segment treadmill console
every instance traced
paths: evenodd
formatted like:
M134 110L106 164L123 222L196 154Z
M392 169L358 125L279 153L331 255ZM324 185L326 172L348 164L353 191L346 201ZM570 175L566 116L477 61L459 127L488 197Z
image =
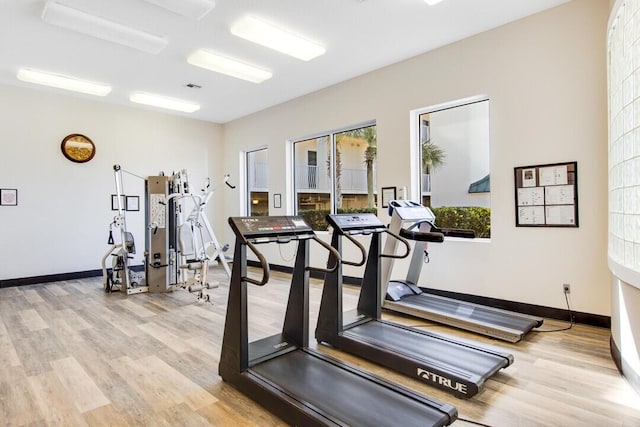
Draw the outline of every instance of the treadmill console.
M356 213L354 214L332 214L327 216L327 220L331 226L343 233L350 233L354 231L361 232L373 231L387 228L384 225L377 216L371 213Z
M415 202L406 200L394 200L389 203L389 215L391 216L395 210L401 220L424 220L433 224L436 218L432 211L427 207Z
M256 216L254 217L229 217L229 223L236 235L244 237L255 242L272 241L276 241L285 239L289 240L313 237L314 233L311 227L305 221L301 216Z

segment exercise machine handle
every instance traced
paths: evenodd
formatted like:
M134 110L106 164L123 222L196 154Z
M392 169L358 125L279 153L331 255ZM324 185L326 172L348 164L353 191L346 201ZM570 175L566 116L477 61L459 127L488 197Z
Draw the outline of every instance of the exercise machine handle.
M442 229L438 228L437 231L448 237L473 238L476 238L476 234L475 230L463 229L454 229L444 228Z
M324 268L308 266L306 268L307 271L314 271L327 273L331 273L335 271L338 267L342 261L341 257L339 252L329 244L323 241L315 235L311 238L325 248L336 257L335 265L330 268Z
M347 238L350 241L356 246L357 246L360 251L362 255L362 257L361 261L357 262L342 260L342 263L346 265L356 266L356 267L364 265L366 261L366 251L363 245L351 236L347 234L343 234L343 236Z
M441 232L426 232L414 231L402 228L399 234L403 237L414 241L442 243L444 240L444 234Z
M228 182L230 177L229 173L224 176L224 182L229 188L234 189L236 188L236 186L231 184Z
M252 243L245 239L243 239L248 248L258 257L263 274L262 280L258 280L245 276L240 280L259 286L263 286L269 281L270 271L269 265L263 255L257 249Z
M397 240L404 244L406 251L404 254L399 255L394 253L392 254L380 254L380 257L392 258L401 259L405 258L409 255L411 251L411 247L408 241L404 238L392 232L385 228L384 232L388 234Z

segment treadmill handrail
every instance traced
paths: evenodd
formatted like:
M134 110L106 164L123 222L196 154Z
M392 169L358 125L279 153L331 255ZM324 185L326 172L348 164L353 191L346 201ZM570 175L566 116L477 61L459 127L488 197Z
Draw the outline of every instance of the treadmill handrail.
M425 223L429 225L432 233L441 233L443 236L448 237L472 238L476 238L476 231L471 229L442 228L438 227L430 220L420 220L415 222L405 229L402 227L401 232L404 230L411 231ZM440 242L442 241L436 240L425 240L428 241ZM409 235L404 237L411 238Z
M441 243L444 242L444 234L440 232L427 232L413 231L408 229L402 228L400 231L400 235L411 240L416 241L421 241Z
M327 243L323 241L314 235L312 239L328 250L330 252L336 257L335 265L330 268L326 268L307 266L304 268L308 271L314 271L328 273L334 272L343 261L342 261L340 253L337 250Z
M366 250L363 245L348 234L341 234L345 237L355 245L360 251L362 255L362 257L361 261L356 262L344 260L343 258L342 262L344 264L358 267L365 264L367 255Z
M475 230L465 229L441 228L436 227L435 231L442 233L444 236L449 237L472 238L476 238L477 236Z
M386 254L382 253L378 256L382 257L401 259L405 258L409 255L411 251L411 247L408 241L404 238L392 232L385 228L384 232L390 235L405 245L406 253L402 254Z
M260 268L262 269L263 275L261 280L257 280L247 276L244 276L240 279L243 281L254 284L258 286L264 286L269 281L270 275L270 270L269 265L266 260L262 253L250 242L246 239L243 238L244 242L258 258L260 263Z

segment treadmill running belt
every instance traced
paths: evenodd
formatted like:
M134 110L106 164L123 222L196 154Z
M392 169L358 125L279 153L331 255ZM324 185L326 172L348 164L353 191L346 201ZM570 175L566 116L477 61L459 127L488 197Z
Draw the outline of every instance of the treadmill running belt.
M488 309L447 298L435 297L427 293L402 298L401 302L405 304L426 309L430 311L440 312L448 315L461 317L480 322L487 323L511 329L519 330L527 332L538 325L535 321L515 315L511 315L506 313L498 313Z
M305 402L343 421L345 425L358 426L429 426L446 426L449 420L448 415L421 402L401 394L334 365L303 351L297 350L251 367L251 371L263 377L300 401Z
M454 371L461 374L465 373L484 379L488 378L500 369L509 365L509 361L506 357L500 356L488 351L483 351L469 346L454 344L433 334L426 335L377 321L371 321L349 329L343 334L355 336L362 340L398 353L409 355L415 358L425 360L437 366L449 366Z

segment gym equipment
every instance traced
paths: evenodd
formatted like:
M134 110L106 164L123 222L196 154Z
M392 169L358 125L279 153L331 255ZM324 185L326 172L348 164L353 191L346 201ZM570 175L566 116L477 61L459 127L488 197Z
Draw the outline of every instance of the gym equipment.
M204 212L205 207L213 195L208 178L199 195L192 192L188 172L183 169L169 177L164 175L147 177L145 188L147 212L146 243L146 259L147 283L151 292L165 292L178 288L183 288L193 292L198 292L201 298L208 300L208 296L201 291L205 288L218 287L205 281L210 261L220 262L229 277L231 272L223 253L225 249L218 241ZM229 176L225 175L225 184L231 188L236 188L228 183ZM192 209L186 217L184 213L190 205Z
M542 325L542 318L440 296L433 294L417 285L423 264L428 261L427 242L443 242L445 236L460 237L475 237L474 233L467 230L442 229L435 226L435 216L430 209L416 202L395 199L388 204L391 217L390 230L416 242L407 275L405 280L390 280L394 262L393 258L385 258L382 263L383 305L386 309L437 322L511 342L518 342L531 330ZM388 253L395 253L397 243L387 239L384 250Z
M381 319L381 305L380 258L403 258L409 255L410 245L405 239L388 230L374 214L333 214L326 217L333 230L331 246L342 255L342 236L354 244L361 252L362 260L357 262L342 260L342 264L332 272L326 274L316 332L317 340L420 380L462 398L472 397L480 391L488 378L514 361L511 354L409 327ZM342 293L342 265L361 266L366 262L357 309L343 314ZM407 249L405 254L380 253L382 233L387 233L387 239L403 243ZM353 238L354 235L371 235L368 257L363 245Z
M122 171L119 165L114 165L114 172L117 201L117 207L118 213L110 225L108 243L110 246L101 261L103 280L103 289L108 293L119 290L125 292L127 295L136 293L147 292L149 287L140 285L142 276L131 269L129 265L129 261L136 252L133 234L127 231L125 210L122 204L123 197L122 180ZM116 244L113 237L113 227L120 229L120 243ZM107 259L112 256L112 262L111 269L107 269Z
M302 217L273 216L269 217L230 217L229 223L236 236L233 265L219 369L219 373L223 379L291 425L309 426L334 425L369 426L373 425L424 426L445 426L454 421L458 415L455 408L370 374L308 348L309 334L309 271L330 272L338 268L340 257L332 247L318 239ZM281 333L252 342L248 342L248 317L247 284L263 286L269 282L269 264L256 246L265 243L281 244L297 240L297 250L283 328ZM318 243L331 253L336 264L326 269L311 267L309 263L310 241ZM262 277L260 280L248 276L247 267L247 247L258 258Z
M192 193L187 170L182 170L169 176L162 174L145 178L126 171L116 164L114 170L118 206L118 214L110 226L109 244L112 245L103 258L103 284L106 292L118 290L124 291L128 294L144 292L166 292L178 289L184 289L197 295L199 300L209 301L209 296L204 290L219 286L206 280L210 262L219 262L230 278L231 272L224 254L229 245L223 246L218 242L205 213L205 208L215 190L210 188L210 182L208 178L198 194ZM124 192L122 186L122 175L123 171L145 181L145 243L144 274L133 272L128 263L135 251L128 250L133 247L133 234L127 231L125 209L121 205ZM121 228L121 243L116 246L113 241L112 227ZM113 266L109 271L106 267L106 260L110 255L114 257ZM228 182L229 175L225 175L224 182L230 188L236 188Z

